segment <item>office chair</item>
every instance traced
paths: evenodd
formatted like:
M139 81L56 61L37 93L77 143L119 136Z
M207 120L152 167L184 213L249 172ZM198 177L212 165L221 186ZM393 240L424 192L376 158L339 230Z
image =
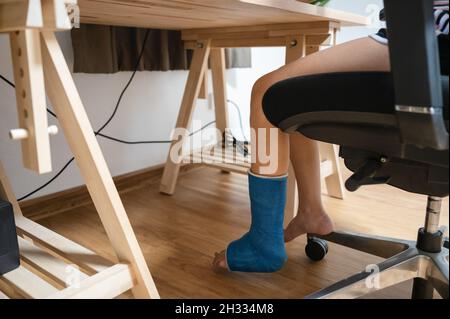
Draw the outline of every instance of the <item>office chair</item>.
M325 236L308 235L307 254L313 260L323 260L328 250L328 241L387 259L375 268L353 276L306 298L357 298L411 279L414 279L412 299L432 299L435 290L446 300L449 296L449 285L448 241L443 240L445 229L439 227L441 199L449 194L448 176L449 172L448 101L448 62L439 62L438 43L434 27L433 0L385 0L385 10L389 35L392 72L357 72L314 75L289 79L276 84L267 91L263 104L264 111L269 121L285 132L299 132L312 139L340 145L340 156L345 160L345 164L354 174L346 181L346 188L350 191L357 191L361 186L384 183L414 193L428 195L428 200L424 227L419 230L417 242L338 232ZM441 45L448 44L448 36L439 38ZM440 68L440 64L446 64L443 72Z

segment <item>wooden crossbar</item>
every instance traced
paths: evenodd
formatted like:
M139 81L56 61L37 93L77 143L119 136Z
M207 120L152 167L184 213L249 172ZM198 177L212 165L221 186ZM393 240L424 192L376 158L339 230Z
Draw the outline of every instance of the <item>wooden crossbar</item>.
M77 0L0 0L0 33L23 31L28 29L63 30L71 30L71 22L68 14L66 4L75 5Z
M0 162L0 197L10 202L14 209L17 228L21 250L22 266L0 278L1 298L17 296L28 298L113 298L130 289L136 298L159 298L158 292L119 196L63 54L54 34L56 30L71 29L66 3L74 4L76 0L0 0L0 33L7 32L11 39L17 95L20 128L12 136L22 140L25 166L41 173L51 169L48 136L50 132L46 124L45 95L52 102L63 130L119 262L115 265L87 249L24 217ZM366 18L293 0L155 0L137 1L79 0L82 22L173 29L197 29L184 31L183 36L187 47L192 46L195 50L177 124L180 129L189 127L198 96L205 96L206 72L210 60L218 129L223 131L227 126L228 117L226 109L227 100L224 47L265 46L285 46L287 50L286 61L290 62L318 50L320 46L334 44L336 31L341 24L366 24ZM342 181L337 177L339 169L335 149L330 146L323 148L322 174L327 178L327 187L338 197L342 195ZM180 165L168 159L160 190L167 194L173 194ZM227 164L220 169L247 172L249 164L239 166ZM81 269L70 269L79 282L68 281L66 270L74 263ZM295 190L295 181L291 181L289 190ZM288 197L293 197L294 193L290 191ZM294 204L288 210L295 211Z
M191 40L210 39L234 39L239 38L244 39L265 38L281 36L304 34L306 35L317 34L324 34L328 33L330 29L339 28L339 25L330 21L318 21L316 22L286 23L251 26L243 28L241 27L228 27L204 29L188 29L182 31L182 38L187 41Z
M79 270L79 266L74 264L70 264L61 259L51 255L43 249L24 239L19 237L19 244L21 259L28 267L32 268L50 281L61 288L65 288L70 285L71 282L76 281L81 281L87 279L88 275Z
M134 282L129 265L122 264L118 264L84 280L77 286L72 286L47 297L47 299L110 299L116 297L129 290L134 286Z
M193 152L189 157L192 162L220 169L224 171L247 175L250 168L251 164L251 157L244 157L239 154L233 154L224 150L215 154L213 147L208 146L198 152ZM334 165L332 159L325 159L321 161L321 176L325 179L337 173Z
M15 297L29 298L70 299L109 299L114 298L133 288L135 282L129 265L123 264L117 264L110 267L106 268L100 272L90 276L80 271L77 265L70 264L52 255L47 251L37 246L33 243L29 241L19 237L19 243L21 258L21 266L17 269L10 272L0 277L0 289L5 291L5 293L0 291L0 299L5 299L9 298L8 294Z
M18 234L30 238L38 244L55 253L55 255L59 256L71 263L76 264L85 272L91 275L104 270L111 266L111 262L100 256L88 249L32 221L24 217L16 217L16 222Z
M43 20L42 9L40 0L21 0L17 1L5 0L0 0L0 33L5 32L10 32L22 30L29 28L38 28L43 27Z
M7 294L18 294L26 298L37 299L42 299L54 294L59 290L50 284L46 281L21 265L20 267L0 277L0 287L5 290Z
M11 138L22 141L24 166L40 173L51 171L49 136L54 130L47 127L46 94L51 101L86 184L120 264L115 265L95 253L24 217L0 162L0 197L13 205L17 231L19 238L22 266L0 278L0 287L3 291L2 296L33 298L113 298L130 289L136 298L160 298L120 198L88 118L64 56L53 31L70 28L70 21L65 3L75 3L75 0L0 0L0 32L10 32L20 128L10 131Z
M198 41L207 39L211 39L211 48L218 48L249 47L273 47L286 45L286 37L291 37L303 35L306 37L306 45L311 46L328 46L332 44L334 30L339 28L338 24L328 21L321 21L317 22L287 24L271 25L261 25L248 27L244 29L235 27L223 28L183 30L182 37L185 43L185 47L189 49L195 49Z

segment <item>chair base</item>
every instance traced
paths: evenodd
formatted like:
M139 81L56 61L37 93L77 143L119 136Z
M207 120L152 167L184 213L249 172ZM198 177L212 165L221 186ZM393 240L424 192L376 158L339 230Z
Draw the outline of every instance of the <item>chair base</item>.
M371 265L364 271L341 281L305 298L310 299L355 299L409 280L414 279L414 284L412 298L417 299L431 299L435 290L445 299L449 299L449 264L448 260L449 252L448 248L442 247L439 252L428 252L418 248L417 242L378 237L371 237L358 234L336 232L326 236L314 236L340 245L387 259L378 265Z

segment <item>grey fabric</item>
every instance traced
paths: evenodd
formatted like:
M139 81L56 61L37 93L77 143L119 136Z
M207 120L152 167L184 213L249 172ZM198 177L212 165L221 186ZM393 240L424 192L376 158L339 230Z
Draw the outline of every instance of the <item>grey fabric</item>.
M251 49L247 48L241 48L239 49L227 49L226 52L226 58L227 68L247 68L251 67Z
M138 58L147 29L111 26L81 24L80 28L72 29L72 42L74 54L74 73L115 73L121 71L132 71ZM178 70L188 69L192 55L192 51L184 49L180 31L150 29L143 57L137 70L159 71ZM251 49L227 49L227 68L244 68L251 67Z

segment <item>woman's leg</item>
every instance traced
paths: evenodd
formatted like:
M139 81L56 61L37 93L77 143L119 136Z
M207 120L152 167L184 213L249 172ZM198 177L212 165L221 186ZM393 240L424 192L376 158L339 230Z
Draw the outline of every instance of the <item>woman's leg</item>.
M309 139L300 134L292 134L290 137L290 143L291 159L297 182L299 198L299 204L298 213L285 230L285 241L288 242L305 233L312 233L320 235L325 235L333 232L333 224L330 218L327 214L322 204L321 193L321 180L319 147L317 142Z
M299 187L300 203L299 214L286 230L285 239L289 241L304 233L327 233L332 231L332 225L322 206L320 192L320 168L318 148L316 143L298 134L290 136L281 132L276 133L277 145L270 143L274 127L267 120L262 109L262 100L266 91L274 84L285 79L299 76L322 73L353 71L382 71L389 70L389 57L387 47L368 38L353 41L307 56L264 76L255 83L252 93L251 110L251 128L257 133L252 136L253 156L254 156L251 171L256 174L271 177L281 176L287 173L289 162L289 146L292 153L291 157ZM216 255L213 264L217 268L228 269L225 251ZM267 158L260 158L259 153L266 153L271 155ZM265 148L266 152L261 152L261 148ZM291 138L291 146L288 145Z
M307 138L300 134L291 134L290 139L290 156L297 180L299 196L299 209L298 214L289 225L285 232L285 239L288 243L302 234L311 233L325 235L333 232L333 224L322 205L321 190L320 161L318 143ZM363 38L337 46L328 50L321 51L292 63L292 73L296 68L300 72L297 76L312 74L353 71L390 71L390 65L388 47L369 38Z

